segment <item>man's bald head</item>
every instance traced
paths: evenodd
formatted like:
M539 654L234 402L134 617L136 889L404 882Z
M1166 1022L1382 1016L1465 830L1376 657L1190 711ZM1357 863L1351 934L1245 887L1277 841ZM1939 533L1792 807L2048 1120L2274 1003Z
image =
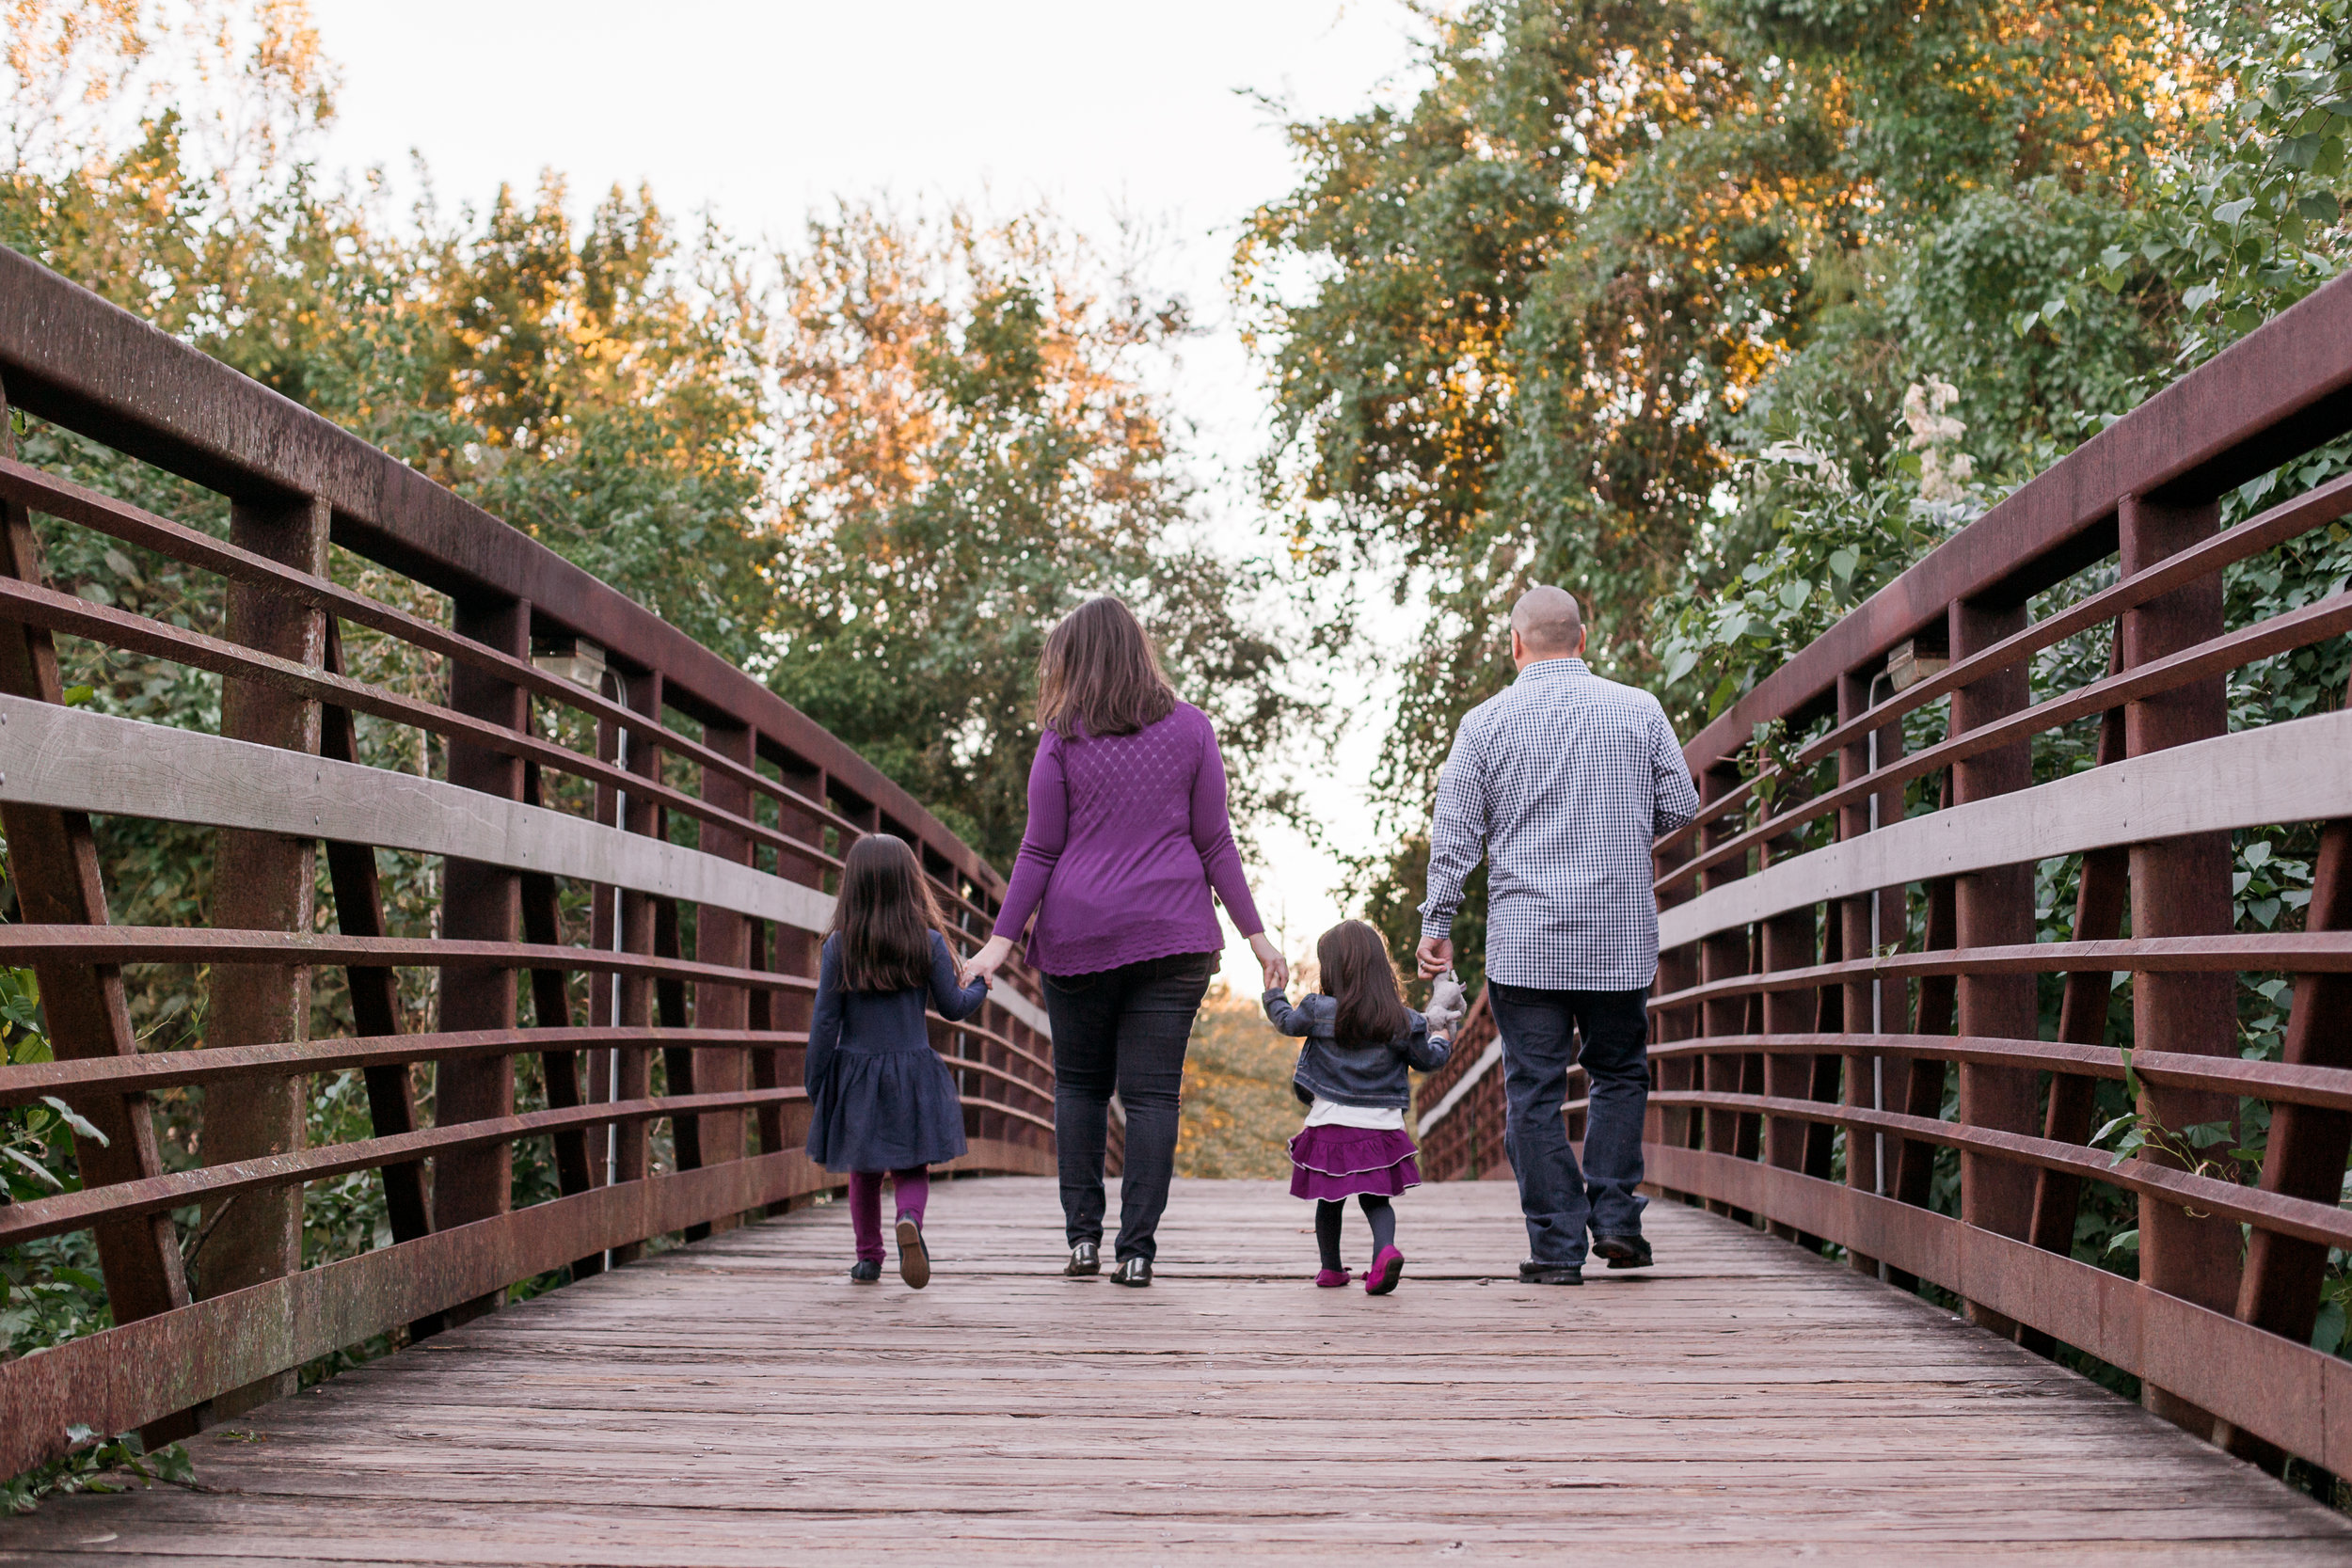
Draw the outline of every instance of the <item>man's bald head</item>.
M1512 610L1511 626L1525 652L1534 659L1569 657L1581 653L1583 637L1582 618L1577 600L1563 589L1549 585L1536 585L1519 597Z

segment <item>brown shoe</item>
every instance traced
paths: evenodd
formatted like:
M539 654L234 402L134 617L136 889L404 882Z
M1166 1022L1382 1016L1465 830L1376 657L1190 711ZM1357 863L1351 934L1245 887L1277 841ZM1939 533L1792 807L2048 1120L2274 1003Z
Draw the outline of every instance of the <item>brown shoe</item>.
M919 1223L909 1215L898 1218L896 1228L899 1256L898 1267L902 1281L911 1289L919 1290L926 1287L930 1278L930 1263Z

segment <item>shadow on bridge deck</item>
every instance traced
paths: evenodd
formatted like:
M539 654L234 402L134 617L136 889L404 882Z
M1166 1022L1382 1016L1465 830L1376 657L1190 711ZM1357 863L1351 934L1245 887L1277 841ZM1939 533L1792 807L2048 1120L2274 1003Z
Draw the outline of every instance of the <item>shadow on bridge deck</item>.
M995 1179L938 1187L930 1225L941 1273L927 1292L849 1285L847 1214L827 1207L725 1235L513 1308L206 1434L191 1446L201 1490L60 1501L0 1530L0 1560L714 1565L816 1559L1345 1557L1368 1551L1480 1560L1856 1560L2295 1563L2352 1559L2352 1524L2090 1385L1927 1306L1717 1217L1653 1205L1660 1268L1647 1277L1599 1274L1581 1291L1521 1287L1511 1275L1524 1243L1507 1185L1424 1187L1399 1204L1411 1273L1392 1298L1312 1290L1309 1210L1270 1183L1181 1182L1164 1228L1161 1284L1147 1292L1057 1277L1057 1215L1050 1182ZM1351 1259L1364 1253L1360 1217L1349 1217Z

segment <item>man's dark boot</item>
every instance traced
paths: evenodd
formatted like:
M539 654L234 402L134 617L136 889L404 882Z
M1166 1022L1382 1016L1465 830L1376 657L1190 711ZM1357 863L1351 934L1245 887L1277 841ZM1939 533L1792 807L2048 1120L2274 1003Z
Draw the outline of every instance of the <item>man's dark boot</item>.
M1529 1260L1519 1264L1519 1277L1522 1283L1566 1286L1581 1286L1581 1264L1543 1262Z
M1597 1236L1592 1243L1593 1254L1606 1260L1610 1270L1651 1267L1654 1260L1650 1244L1644 1237L1636 1236Z

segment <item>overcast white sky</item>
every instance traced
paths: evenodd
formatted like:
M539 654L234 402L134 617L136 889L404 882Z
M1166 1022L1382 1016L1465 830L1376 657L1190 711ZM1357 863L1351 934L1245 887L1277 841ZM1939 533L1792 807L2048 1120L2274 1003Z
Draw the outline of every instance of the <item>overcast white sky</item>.
M1045 202L1107 249L1120 213L1163 226L1173 241L1158 282L1185 293L1206 332L1189 346L1175 395L1199 432L1192 445L1216 536L1241 553L1264 531L1241 471L1263 444L1263 399L1232 328L1222 277L1239 218L1289 187L1294 171L1276 119L1248 93L1271 94L1310 114L1352 111L1410 69L1415 20L1396 0L1193 0L1177 8L1041 0L850 6L728 0L532 5L485 0L311 0L326 50L343 72L326 163L353 169L382 164L405 188L410 151L423 154L443 202L485 204L502 181L531 186L543 167L563 171L582 206L615 182L646 182L673 214L708 208L738 236L786 239L837 196L955 200L997 212ZM1291 833L1261 836L1263 912L1296 953L1337 916L1331 862ZM1375 713L1318 770L1318 810L1341 850L1367 847L1372 833L1360 789L1381 722ZM1237 990L1256 990L1255 967L1236 943L1225 967Z

